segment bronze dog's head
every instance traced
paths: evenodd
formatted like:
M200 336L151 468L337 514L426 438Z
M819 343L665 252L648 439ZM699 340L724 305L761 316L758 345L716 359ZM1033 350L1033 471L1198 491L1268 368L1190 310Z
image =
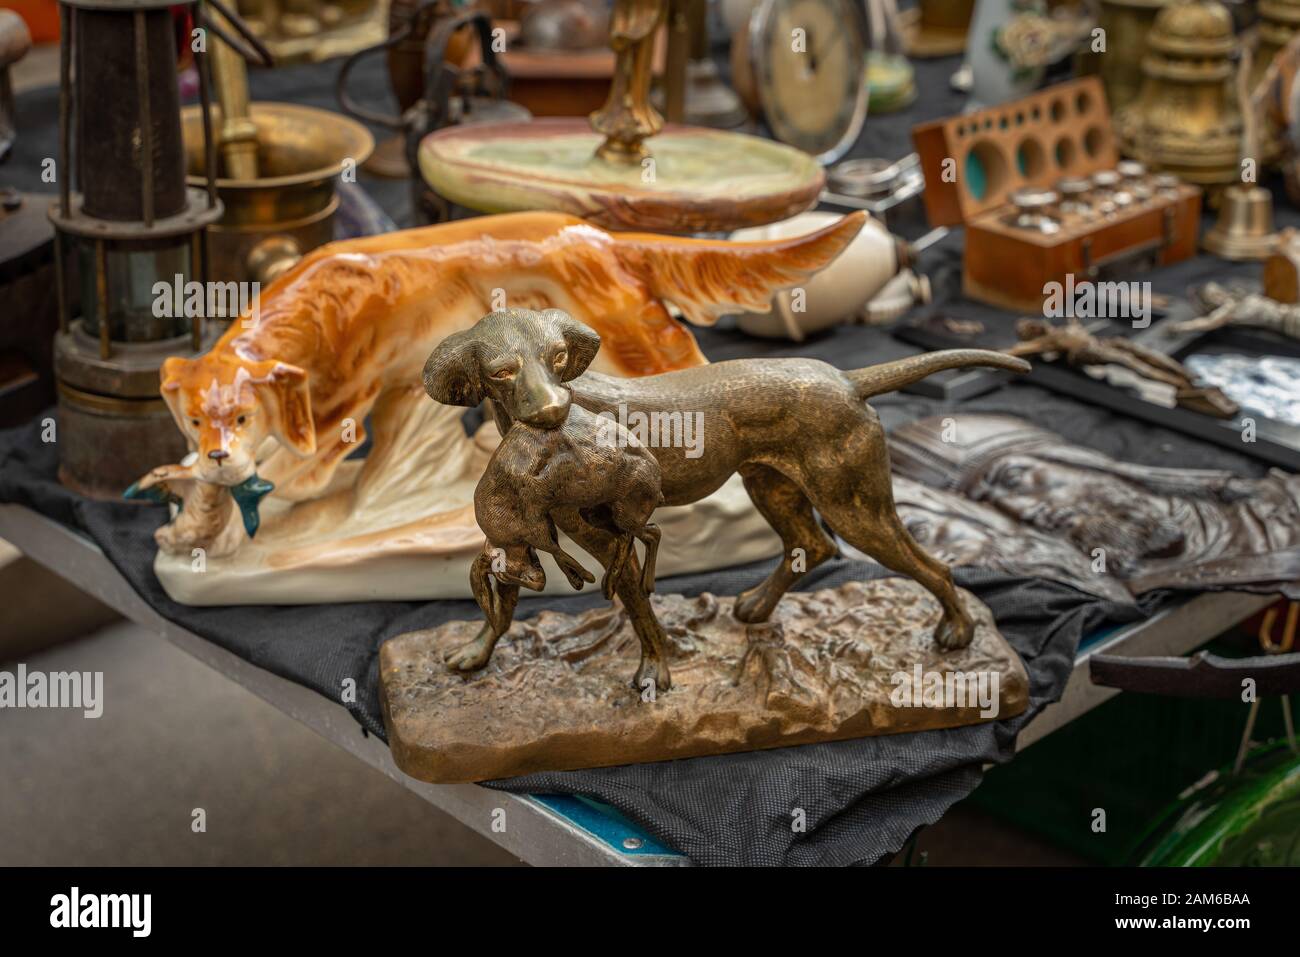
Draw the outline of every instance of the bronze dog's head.
M447 337L431 352L423 371L425 393L441 404L474 407L490 397L514 420L545 429L556 428L566 420L571 402L571 391L561 384L582 375L599 350L600 338L595 331L558 308L541 311L510 309L490 313L469 329Z

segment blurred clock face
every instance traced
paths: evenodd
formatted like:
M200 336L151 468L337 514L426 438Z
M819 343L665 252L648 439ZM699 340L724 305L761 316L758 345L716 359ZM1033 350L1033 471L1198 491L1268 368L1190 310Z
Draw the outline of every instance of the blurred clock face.
M867 94L863 46L851 5L845 0L764 0L750 29L752 50L758 91L769 127L777 139L817 156L824 164L835 161L854 144L865 115Z

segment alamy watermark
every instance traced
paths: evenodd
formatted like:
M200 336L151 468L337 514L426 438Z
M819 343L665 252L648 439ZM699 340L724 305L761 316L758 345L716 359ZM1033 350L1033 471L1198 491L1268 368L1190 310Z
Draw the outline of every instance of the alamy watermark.
M891 705L898 708L969 709L978 708L980 718L993 718L998 715L1000 703L1000 674L995 671L948 672L927 671L917 662L911 672L899 671L890 676L894 687L890 694Z
M96 928L113 928L130 929L135 938L149 937L151 930L151 894L145 893L100 894L83 893L74 885L67 894L56 894L51 899L50 927L58 929Z
M603 411L596 415L602 421L598 427L597 442L601 445L623 447L627 445L626 436L630 435L641 445L648 448L683 448L687 459L702 457L704 440L704 417L702 411L650 411L630 410L620 402L617 412Z
M1146 281L1113 281L1099 282L1088 280L1076 281L1073 274L1067 274L1064 282L1051 281L1043 285L1043 313L1045 318L1058 319L1105 319L1129 321L1134 328L1146 328L1151 322L1153 296L1151 283Z
M29 671L25 664L19 663L14 672L0 671L0 708L30 708L81 709L85 718L98 719L103 714L103 672L55 672Z
M153 294L152 313L156 318L209 318L232 319L243 315L245 328L255 326L260 318L260 282L212 281L204 283L194 280L186 280L182 274L176 274L171 281L161 280L154 283L151 290Z

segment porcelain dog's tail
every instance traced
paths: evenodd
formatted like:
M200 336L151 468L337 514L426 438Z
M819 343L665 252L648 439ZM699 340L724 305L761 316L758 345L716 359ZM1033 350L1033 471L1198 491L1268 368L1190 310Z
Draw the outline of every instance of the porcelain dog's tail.
M863 400L902 388L939 371L974 366L984 366L1022 373L1028 372L1032 366L1025 360L989 350L971 349L956 349L928 353L851 371L844 373L853 384L858 398Z
M714 241L645 234L614 234L613 251L622 265L641 280L655 298L674 303L690 323L711 326L720 316L742 312L768 312L774 293L805 281L832 261L846 248L867 221L867 215L859 210L818 231L792 238L751 242Z

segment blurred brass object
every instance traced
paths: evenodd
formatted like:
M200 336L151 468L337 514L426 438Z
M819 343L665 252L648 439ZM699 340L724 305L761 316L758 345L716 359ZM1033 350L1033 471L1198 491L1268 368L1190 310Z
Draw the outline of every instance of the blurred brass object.
M735 91L724 82L712 58L707 16L708 6L706 0L682 0L669 3L670 34L664 85L664 113L668 121L720 129L733 129L746 125L750 114Z
M1147 53L1147 36L1158 14L1171 0L1099 0L1098 27L1104 30L1107 43L1106 53L1095 55L1096 72L1101 76L1112 115L1138 98L1143 78L1142 63Z
M649 96L656 33L666 17L667 0L615 0L610 26L610 44L616 55L615 70L606 104L590 117L592 129L605 136L595 155L606 161L623 164L637 164L649 155L643 141L662 130L663 118L650 102Z
M526 8L520 19L520 40L525 47L538 51L584 51L605 46L609 32L609 13L602 0L537 0Z
M1139 97L1119 112L1114 121L1122 152L1145 163L1152 170L1170 172L1189 182L1209 186L1238 182L1243 123L1233 81L1238 47L1229 10L1216 0L1179 0L1160 11L1147 38L1148 50L1142 61L1143 83Z
M284 234L274 234L257 243L248 253L245 260L252 279L264 285L269 284L293 266L301 257L304 251L295 236Z
M1286 151L1285 141L1287 121L1284 96L1277 96L1273 90L1261 88L1276 85L1283 91L1290 91L1296 75L1296 56L1294 52L1283 53L1300 31L1300 0L1261 0L1258 6L1257 42L1253 60L1248 69L1248 87L1260 100L1263 108L1259 133L1259 161L1270 165L1281 159Z
M1278 236L1273 232L1272 194L1251 180L1228 187L1224 192L1215 226L1204 238L1203 247L1215 255L1232 260L1263 260L1276 248ZM1239 158L1243 172L1248 161L1258 163L1260 135L1266 121L1261 104L1263 90L1257 91L1250 86L1255 52L1248 47L1243 53L1241 67L1236 78L1235 91L1243 126Z
M1258 40L1254 63L1250 72L1250 84L1252 89L1257 86L1275 57L1300 30L1300 0L1259 0L1258 7L1259 22L1257 26Z
M918 6L899 12L899 24L903 34L905 51L908 56L916 58L932 58L959 54L965 50L968 30L974 7L974 0L921 0Z
M1300 302L1300 235L1293 229L1288 228L1279 233L1277 245L1271 254L1265 260L1262 274L1263 294L1267 297L1280 303L1293 305Z
M237 8L278 64L293 62L319 62L350 53L384 38L387 31L387 6L377 0L240 0Z
M249 114L249 96L246 65L240 53L219 38L212 43L211 60L216 98L223 108L223 117L217 129L216 138L222 166L233 179L255 179L257 175L257 129ZM228 26L228 22L217 10L211 9L208 14L221 26Z
M369 157L375 143L369 132L355 121L328 111L288 103L253 103L248 111L256 130L258 178L245 179L228 175L226 168L220 169L216 188L226 208L223 217L209 231L213 279L268 282L308 251L333 239L333 217L338 205L334 181L346 169L355 170ZM205 170L202 148L201 117L194 106L181 110L187 173L191 183L202 181ZM213 115L220 129L221 108L213 105Z
M1273 252L1277 244L1277 234L1273 231L1272 194L1262 187L1235 184L1224 189L1216 224L1203 238L1203 247L1215 255L1232 260L1263 260Z

